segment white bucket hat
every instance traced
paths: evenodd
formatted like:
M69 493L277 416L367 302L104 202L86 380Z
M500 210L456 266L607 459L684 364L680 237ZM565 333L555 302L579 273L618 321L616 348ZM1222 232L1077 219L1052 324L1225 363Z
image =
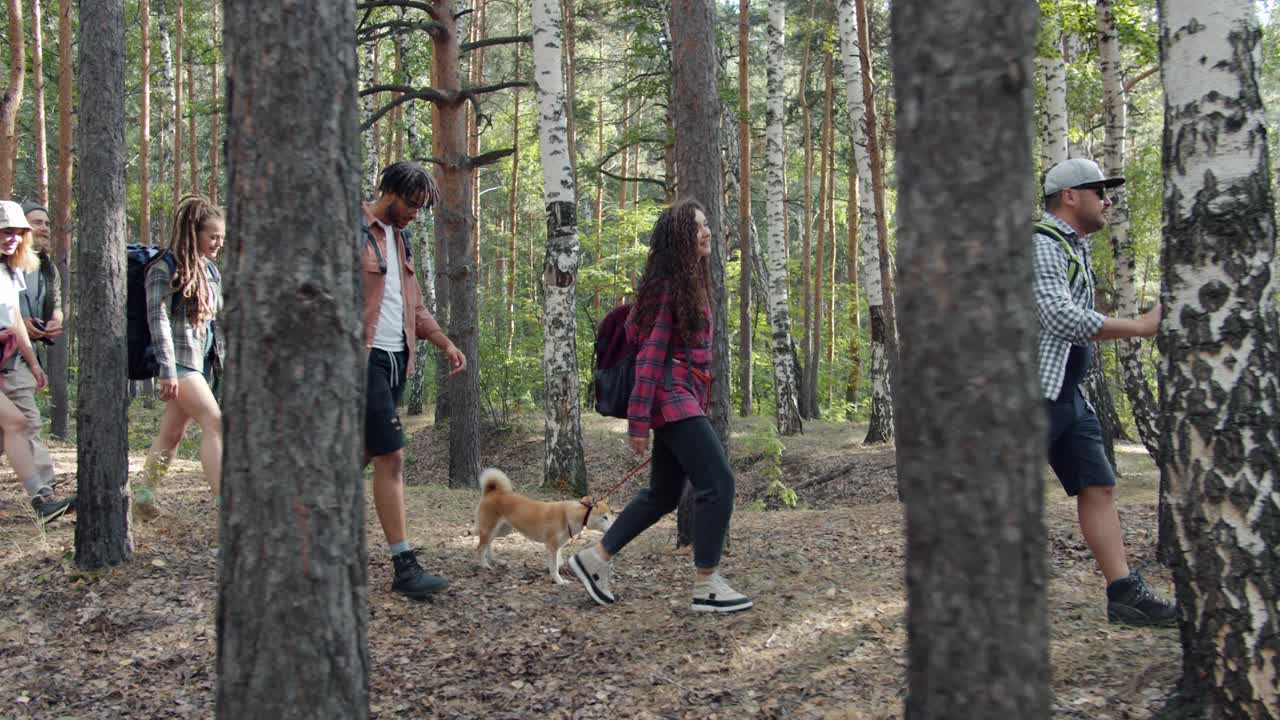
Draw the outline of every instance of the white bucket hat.
M32 229L21 207L17 202L10 200L2 200L0 203L0 228L20 228L28 230Z

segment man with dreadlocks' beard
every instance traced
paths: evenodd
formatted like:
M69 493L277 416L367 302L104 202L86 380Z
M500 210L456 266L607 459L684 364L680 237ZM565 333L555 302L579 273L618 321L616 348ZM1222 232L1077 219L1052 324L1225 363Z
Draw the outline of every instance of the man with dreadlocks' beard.
M694 576L691 610L707 612L734 612L752 608L752 600L730 587L717 572L734 501L735 483L724 449L705 414L711 382L711 316L708 260L712 239L703 208L694 200L685 200L663 211L654 226L646 269L626 325L627 338L637 346L635 381L628 404L629 444L638 456L648 450L650 429L654 438L650 486L640 491L616 519L599 544L577 553L569 564L596 603L604 605L615 602L610 586L613 556L640 533L677 508L687 477L694 487Z
M222 415L210 384L224 356L224 340L214 321L222 309L221 277L213 260L225 242L225 224L222 210L201 196L185 196L176 206L168 248L147 267L145 278L148 323L157 362L160 396L167 404L157 435L146 458L141 479L133 488L133 515L146 522L162 514L157 502L157 491L189 422L194 420L201 429L201 464L213 497L218 497L222 456Z
M425 572L406 538L406 519L403 490L404 438L397 408L415 360L415 339L429 340L446 354L453 376L466 368L466 357L447 337L425 306L414 270L409 239L404 230L422 210L439 202L440 194L431 176L417 163L399 162L386 167L380 175L378 199L363 206L362 227L365 345L369 352L367 368L367 393L365 435L365 463L372 462L374 469L373 491L375 508L388 544L394 567L392 590L419 599L448 587L447 580Z

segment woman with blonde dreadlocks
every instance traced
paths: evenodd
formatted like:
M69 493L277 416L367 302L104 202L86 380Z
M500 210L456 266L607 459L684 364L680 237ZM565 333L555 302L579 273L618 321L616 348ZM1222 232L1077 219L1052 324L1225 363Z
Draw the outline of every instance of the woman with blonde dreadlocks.
M148 323L156 356L161 399L167 402L160 428L148 454L142 478L134 492L134 516L147 521L160 515L155 494L189 422L194 420L201 429L201 460L204 473L215 498L219 489L222 447L222 416L210 385L223 357L223 340L214 322L222 307L221 277L213 261L224 242L224 220L222 210L201 196L183 197L176 209L169 246L148 266L145 277Z

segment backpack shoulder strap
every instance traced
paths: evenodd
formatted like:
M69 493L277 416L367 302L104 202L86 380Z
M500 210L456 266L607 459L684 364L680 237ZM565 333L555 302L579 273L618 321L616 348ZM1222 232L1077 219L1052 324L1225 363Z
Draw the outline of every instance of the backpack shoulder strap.
M374 251L378 264L380 273L386 275L388 264L382 252L373 236L370 225L366 217L361 212L360 222L363 239L361 244L367 243Z
M1048 222L1040 221L1035 224L1034 228L1037 233L1054 239L1061 247L1068 258L1068 282L1073 284L1083 269L1083 263L1077 255L1066 237L1059 228Z

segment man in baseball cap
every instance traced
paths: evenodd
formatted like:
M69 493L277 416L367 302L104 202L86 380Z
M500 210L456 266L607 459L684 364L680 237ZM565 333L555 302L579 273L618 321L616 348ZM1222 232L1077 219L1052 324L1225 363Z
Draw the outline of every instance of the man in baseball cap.
M1126 182L1120 177L1107 177L1093 160L1078 158L1060 162L1047 171L1044 182L1044 216L1035 226L1033 245L1033 290L1040 327L1038 342L1039 377L1049 419L1048 459L1065 492L1076 499L1081 531L1106 580L1107 614L1110 622L1137 625L1169 625L1177 622L1176 607L1151 591L1142 576L1129 567L1114 496L1116 478L1105 452L1102 430L1096 414L1079 387L1090 365L1093 341L1156 335L1161 317L1159 304L1136 319L1106 317L1095 310L1095 283L1088 235L1106 226L1105 212L1113 202L1107 191Z

